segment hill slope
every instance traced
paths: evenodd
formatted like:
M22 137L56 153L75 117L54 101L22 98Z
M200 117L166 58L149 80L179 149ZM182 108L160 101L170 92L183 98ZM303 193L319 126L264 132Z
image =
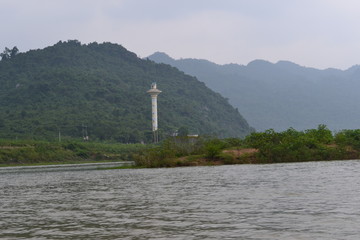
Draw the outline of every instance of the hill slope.
M157 64L152 61L139 59L135 54L128 51L120 45L108 43L83 45L75 40L65 42L61 42L41 50L32 50L0 61L0 137L5 138L26 137L55 139L60 131L62 136L81 138L87 131L91 139L110 140L116 140L122 142L132 142L149 141L151 137L151 103L150 96L146 93L152 82L157 82L159 89L163 91L158 100L159 112L159 127L163 135L170 134L175 130L183 126L188 127L191 133L204 134L215 134L222 137L237 136L244 136L251 130L244 118L222 97L209 89L195 78L184 74L176 69L164 64Z
M261 131L266 129L273 128L278 131L291 127L301 130L314 128L319 124L326 124L331 130L352 129L360 128L360 96L357 90L360 86L360 66L355 66L345 71L334 69L321 70L303 67L287 61L281 61L275 64L261 60L256 60L245 66L235 64L219 65L205 60L191 59L185 59L175 60L163 53L156 53L148 57L153 61L169 64L178 68L188 74L195 76L212 89L227 97L232 105L238 108L250 125Z

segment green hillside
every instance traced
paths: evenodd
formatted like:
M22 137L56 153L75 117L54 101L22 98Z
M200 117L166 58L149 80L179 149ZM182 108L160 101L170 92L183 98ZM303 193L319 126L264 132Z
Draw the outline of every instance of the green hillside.
M242 116L219 94L214 92L196 79L168 65L155 63L149 60L143 60L119 45L110 43L93 43L85 45L75 40L64 42L59 42L53 46L38 50L32 50L25 53L3 55L0 64L0 138L11 138L56 139L60 131L62 138L81 138L88 133L90 139L103 140L110 140L122 142L132 142L151 141L151 100L146 91L150 88L151 82L157 82L159 89L163 91L158 98L159 118L159 127L161 136L165 137L181 127L187 127L190 133L199 134L216 135L220 137L227 137L244 136L252 130Z
M206 60L196 59L180 59L176 60L163 53L156 53L148 57L155 62L169 64L190 75L195 76L213 90L228 98L230 103L237 108L255 130L262 131L272 128L277 131L283 131L291 127L300 130L311 129L320 124L324 124L334 131L339 131L343 129L358 129L360 125L360 96L358 92L360 85L360 66L354 66L346 70L332 69L321 70L312 68L304 67L288 61L280 61L274 64L263 60L255 60L246 65L231 64L219 65Z

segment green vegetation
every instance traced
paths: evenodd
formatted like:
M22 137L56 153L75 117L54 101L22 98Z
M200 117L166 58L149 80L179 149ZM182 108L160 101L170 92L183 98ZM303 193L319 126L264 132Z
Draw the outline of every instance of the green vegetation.
M157 82L159 88L163 91L158 98L160 138L163 139L180 128L187 131L191 134L208 134L221 137L239 137L244 136L252 130L236 109L231 106L221 95L212 91L196 79L168 65L156 63L152 61L140 59L133 53L128 51L120 45L108 43L91 43L86 45L74 40L61 42L41 50L32 50L25 53L18 53L18 48L7 49L1 54L0 69L0 138L55 141L61 134L62 140L74 140L89 136L90 140L129 143L151 142L152 137L151 126L151 103L150 96L146 93L152 82Z
M151 147L151 145L133 144L125 144L86 142L82 142L68 141L60 143L58 142L52 142L28 140L20 140L14 141L4 140L0 140L0 166L19 165L49 164L64 163L100 162L105 161L133 160L132 155L147 148Z
M318 160L346 159L350 158L345 150L337 145L331 132L323 125L319 125L318 129L314 129L303 131L297 131L291 128L282 132L277 132L270 130L260 133L254 133L248 136L245 140L248 146L259 150L257 157L259 162L267 163L286 162L311 161Z
M226 139L206 138L190 139L192 138L172 138L165 141L157 147L145 150L140 154L134 155L134 160L138 166L153 167L164 167L225 164L260 163L272 163L331 160L356 159L360 157L360 130L344 130L333 135L331 131L324 125L319 125L317 129L313 129L302 131L297 131L291 128L282 132L276 132L271 129L264 132L252 133L242 140L235 138Z
M129 144L66 141L62 142L53 142L22 140L13 141L5 140L0 140L0 166L15 164L72 163L126 160L131 160L135 162L137 168L142 168L190 166L232 164L249 164L272 163L353 159L360 159L360 130L344 130L334 134L324 125L319 125L317 129L312 129L304 131L297 131L291 128L282 132L276 132L271 129L264 132L252 133L243 139L235 138L220 139L212 137L191 137L181 136L168 138L157 145ZM129 166L115 168L129 168Z
M229 148L239 147L243 145L243 140L233 138L225 139L220 139L209 137L201 137L197 138L189 137L172 137L164 141L158 146L144 150L133 156L133 158L137 166L141 167L165 167L186 166L209 165L216 165L221 164L224 159L228 156L222 152L223 150ZM240 163L236 161L230 163Z

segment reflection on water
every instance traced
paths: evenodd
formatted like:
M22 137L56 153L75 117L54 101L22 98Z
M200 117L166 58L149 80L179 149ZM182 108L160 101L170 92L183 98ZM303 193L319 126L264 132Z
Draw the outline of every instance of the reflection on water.
M248 165L162 169L144 169L64 171L51 172L40 170L28 172L22 170L9 172L0 171L0 239L335 239L359 239L360 209L360 161L341 161L337 162L323 162L263 165Z

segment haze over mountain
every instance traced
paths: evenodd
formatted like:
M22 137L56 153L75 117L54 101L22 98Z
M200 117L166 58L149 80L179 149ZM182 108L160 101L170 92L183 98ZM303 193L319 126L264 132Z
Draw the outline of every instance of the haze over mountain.
M321 70L313 68L303 67L288 61L280 61L274 64L263 60L255 60L246 65L231 64L219 65L206 60L192 59L182 59L176 60L163 53L157 52L147 58L156 62L169 64L188 74L195 76L209 87L229 99L230 103L239 110L248 121L250 125L261 131L272 128L279 131L292 127L299 130L314 128L319 124L326 124L331 130L352 129L360 128L360 97L359 93L360 81L360 67L356 65L346 70L330 69Z
M123 142L151 141L151 102L150 97L146 92L150 87L152 82L157 82L159 89L163 91L158 99L159 113L159 128L163 136L170 134L180 127L187 127L192 134L210 134L226 137L244 136L249 133L251 129L244 118L219 94L214 92L194 77L184 74L177 69L165 64L157 64L152 61L139 59L135 54L116 44L108 43L99 44L93 43L86 45L74 40L65 42L61 42L41 50L33 50L19 54L15 51L4 51L0 64L0 137L5 138L25 137L30 138L55 139L60 131L63 137L81 138L86 130L91 139L112 140Z

